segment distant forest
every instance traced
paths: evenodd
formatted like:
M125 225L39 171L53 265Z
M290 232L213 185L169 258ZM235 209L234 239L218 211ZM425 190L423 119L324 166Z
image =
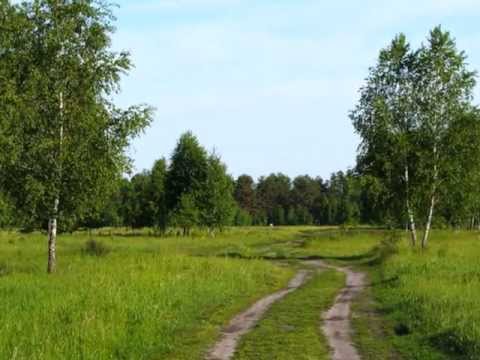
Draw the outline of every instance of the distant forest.
M179 140L172 156L168 161L163 158L157 161L151 169L120 179L107 200L83 219L72 219L64 224L63 230L72 230L77 228L124 227L138 228L151 227L164 231L170 226L183 228L186 233L196 226L219 230L226 226L305 225L356 225L363 224L376 225L407 226L408 219L402 216L401 208L397 214L384 210L389 209L387 191L379 179L354 169L334 173L327 179L305 175L298 176L293 179L283 173L275 173L255 179L247 174L234 178L228 174L226 166L216 154L209 154L192 133L186 132ZM435 223L437 227L452 226L473 227L467 203L461 211L453 213L447 202L444 207L439 207ZM4 226L11 225L23 225L15 223L15 212L4 197L0 197L0 224ZM31 228L42 227L42 224L30 224Z

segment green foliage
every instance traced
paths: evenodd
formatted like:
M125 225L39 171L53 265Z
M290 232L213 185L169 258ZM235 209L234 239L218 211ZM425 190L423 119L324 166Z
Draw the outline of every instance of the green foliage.
M13 224L14 220L13 209L11 205L8 201L5 196L4 197L0 191L0 228L3 228Z
M291 187L291 181L289 177L280 173L278 174L272 174L267 177L261 177L259 180L256 188L259 205L266 212L268 223L273 223L277 225L285 225L285 210L289 205L289 195Z
M208 158L207 153L204 148L200 145L198 140L191 132L187 132L180 137L175 148L171 158L166 179L166 199L169 212L176 209L181 201L182 194L199 194L202 190L206 182L208 174Z
M237 208L235 214L234 221L234 225L237 226L249 226L253 225L253 221L252 217L249 212L246 211L240 208Z
M0 144L2 151L0 158L0 185L8 192L23 222L38 226L44 224L47 218L61 216L64 225L72 224L98 210L109 197L115 181L128 167L129 161L124 152L133 137L137 135L150 123L151 109L145 106L135 106L124 110L116 108L110 99L119 87L120 76L132 67L126 52L117 53L110 50L110 37L113 30L111 8L101 1L61 2L50 0L36 0L18 5L7 9L2 25L8 27L10 31L2 31L0 37L0 47L5 50L0 58Z
M199 206L200 210L200 224L211 229L221 229L225 226L231 224L233 219L235 208L235 204L233 196L233 180L226 174L226 167L221 161L219 157L213 154L208 159L208 166L206 182L201 190Z
M254 181L252 177L248 175L242 175L237 178L235 183L234 196L237 203L239 207L245 211L249 212L250 214L254 214L256 209L256 200L255 185Z
M183 193L180 197L179 202L174 210L171 214L171 218L170 221L173 226L182 227L184 235L189 235L193 227L199 225L200 212L197 206L197 202L194 194L188 193Z
M455 192L455 188L470 191L469 185L479 172L477 165L480 154L479 148L480 140L475 136L456 137L452 134L476 129L480 118L476 114L471 103L476 73L469 70L465 54L457 49L454 40L448 32L436 27L431 31L426 43L413 52L404 35L397 36L387 48L381 51L376 65L371 69L365 85L360 91L360 102L350 115L356 130L362 138L358 166L360 173L376 177L381 184L375 188L378 193L376 202L382 206L385 218L394 218L398 224L406 223L407 217L427 219L425 225L428 229L434 208L442 207L442 201L448 201L450 191ZM467 152L473 165L460 167L458 163ZM470 113L470 122L460 120ZM472 207L470 201L464 208ZM423 239L426 243L427 233Z
M166 186L165 184L167 173L166 159L160 159L154 163L153 167L150 174L150 189L149 194L153 209L153 225L158 228L162 232L166 232L167 222Z

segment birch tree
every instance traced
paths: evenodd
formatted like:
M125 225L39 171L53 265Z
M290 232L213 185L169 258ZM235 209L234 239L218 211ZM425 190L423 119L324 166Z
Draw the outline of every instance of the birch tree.
M398 197L404 202L413 246L417 243L416 228L416 219L421 218L424 231L421 243L422 248L427 247L435 209L441 193L445 194L454 176L463 184L474 177L475 173L458 166L458 154L472 154L473 159L479 159L471 152L478 148L475 137L451 136L455 133L462 133L469 122L460 120L467 114L473 114L472 95L476 74L468 69L465 54L457 49L454 41L448 32L437 27L431 31L426 43L417 51L410 51L403 35L397 36L389 48L381 51L377 66L372 69L366 85L361 89L359 106L350 114L355 127L362 138L358 167L365 173L371 173L383 181L393 204ZM472 116L473 122L479 118Z
M366 85L361 88L359 105L349 114L356 130L363 140L360 147L359 166L362 172L371 174L381 179L387 184L389 204L405 208L409 225L412 247L417 243L416 214L413 198L414 193L413 189L414 183L412 173L416 171L413 160L416 156L415 133L417 126L416 108L413 85L415 70L415 54L410 51L410 47L404 35L400 34L392 42L390 46L380 52L377 65L370 69L370 74L366 81Z
M131 68L129 53L117 53L110 50L110 37L113 31L113 18L110 7L101 1L89 0L35 0L14 6L9 15L12 35L7 46L0 50L0 67L5 68L1 81L0 87L9 86L11 101L6 101L5 94L0 93L6 108L0 115L0 147L6 150L7 156L0 159L0 180L14 201L25 222L41 225L48 223L48 273L54 272L56 265L56 243L58 220L62 219L65 226L80 219L104 201L113 183L128 167L129 161L124 152L133 137L139 134L151 120L151 109L147 106L134 106L125 110L117 108L112 101L112 95L119 91L120 76Z
M436 27L430 33L426 45L422 46L417 56L417 75L415 81L415 100L418 105L419 136L422 144L421 151L421 165L426 201L427 210L424 234L422 240L422 248L427 247L435 207L438 201L439 188L451 175L450 167L453 159L452 146L448 146L449 132L458 118L467 110L471 108L472 92L475 85L475 72L468 69L464 52L457 50L455 42L449 32L443 31L440 27Z

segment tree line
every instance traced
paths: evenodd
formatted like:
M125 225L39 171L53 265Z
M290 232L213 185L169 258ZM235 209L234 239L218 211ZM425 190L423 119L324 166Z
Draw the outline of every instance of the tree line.
M226 166L215 153L209 154L192 133L188 132L181 136L171 157L168 161L164 158L157 160L150 170L141 172L130 178L124 178L103 209L95 216L87 219L82 225L88 227L124 226L133 228L154 227L163 233L169 227L182 229L183 233L189 233L193 227L202 227L215 231L226 226L275 225L331 225L369 223L374 224L382 223L381 210L375 202L377 186L373 178L361 177L351 171L334 173L326 182L321 177L299 176L292 180L286 175L279 173L261 177L255 182L250 175L242 175L235 179L228 173Z

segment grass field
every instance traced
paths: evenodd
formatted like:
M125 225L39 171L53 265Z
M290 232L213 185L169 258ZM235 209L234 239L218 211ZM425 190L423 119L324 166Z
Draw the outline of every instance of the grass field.
M276 266L268 262L212 257L193 257L185 254L192 249L200 250L216 242L209 239L169 239L137 237L100 238L102 242L112 250L107 256L89 256L82 251L88 235L61 236L59 243L59 268L56 276L45 275L44 235L23 235L2 233L1 238L0 272L0 359L126 359L159 358L186 359L199 358L206 344L213 341L221 324L255 299L285 285L291 275L291 270Z
M409 359L442 359L447 358L480 359L480 234L471 232L437 231L433 235L429 249L424 252L411 250L404 239L400 246L400 252L387 261L383 266L373 272L374 279L381 285L376 287L375 294L383 309L396 326L398 336L394 339L402 353ZM411 344L416 344L413 352Z
M342 265L351 265L368 272L372 284L354 305L354 341L366 359L480 359L480 247L480 235L470 232L435 231L429 248L426 252L412 251L404 238L400 241L398 253L378 262L378 245L385 236L383 231L371 229L285 228L245 228L231 229L213 238L199 232L192 237L156 237L147 230L135 233L113 229L59 236L58 271L54 276L46 276L45 235L0 232L0 359L200 359L218 337L221 329L233 316L261 297L285 286L295 272L296 263L301 259L319 258ZM329 271L316 276L311 282L273 306L259 326L243 339L237 355L239 359L267 358L274 353L277 359L288 358L288 353L303 348L307 358L325 358L327 349L319 331L320 315L343 283L340 274ZM96 242L87 247L87 242L92 239Z

